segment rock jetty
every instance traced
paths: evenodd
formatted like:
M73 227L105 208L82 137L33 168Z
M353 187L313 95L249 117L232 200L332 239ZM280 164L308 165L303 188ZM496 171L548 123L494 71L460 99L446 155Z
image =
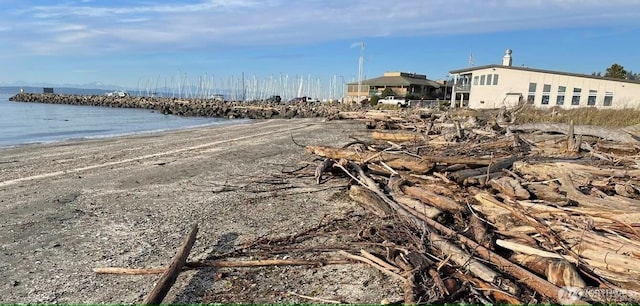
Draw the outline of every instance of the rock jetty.
M281 103L257 102L226 102L209 99L194 99L158 97L141 97L137 96L115 97L96 95L72 95L50 94L19 93L8 100L18 102L29 102L110 107L150 109L166 114L185 116L197 116L236 119L305 118L319 117L336 118L340 111L338 107L330 104L320 103L304 103L292 105L288 105Z

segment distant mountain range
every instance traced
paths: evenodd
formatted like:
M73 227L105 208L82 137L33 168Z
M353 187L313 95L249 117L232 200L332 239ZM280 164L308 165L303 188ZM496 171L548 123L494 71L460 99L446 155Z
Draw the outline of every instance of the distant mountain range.
M43 87L51 87L54 89L54 93L65 94L90 95L103 95L107 92L111 92L114 89L108 90L104 89L86 88L67 87L45 86L0 86L0 94L7 94L11 95L19 93L21 89L28 93L43 93Z
M97 81L84 84L57 84L41 82L34 82L17 81L13 82L0 82L0 87L40 87L63 88L91 89L98 89L110 91L119 90L129 90L132 88L126 88L121 86L115 85L105 84Z

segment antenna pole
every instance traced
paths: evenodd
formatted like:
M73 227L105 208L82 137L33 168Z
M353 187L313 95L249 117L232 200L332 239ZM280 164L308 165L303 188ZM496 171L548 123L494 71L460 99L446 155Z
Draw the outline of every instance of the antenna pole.
M358 96L359 94L358 100L360 97L360 95L362 87L361 88L362 84L364 59L364 50L365 46L364 42L361 42L361 50L359 60L358 80Z

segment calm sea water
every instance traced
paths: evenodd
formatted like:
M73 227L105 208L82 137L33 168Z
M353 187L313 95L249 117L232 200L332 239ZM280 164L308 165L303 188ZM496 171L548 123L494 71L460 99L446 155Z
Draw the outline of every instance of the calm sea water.
M193 117L183 117L163 114L149 110L112 108L102 107L12 102L7 101L10 95L0 95L0 147L4 147L30 143L54 142L71 139L105 137L159 131L171 130L210 125L221 125L246 123L250 120L230 120L215 118Z

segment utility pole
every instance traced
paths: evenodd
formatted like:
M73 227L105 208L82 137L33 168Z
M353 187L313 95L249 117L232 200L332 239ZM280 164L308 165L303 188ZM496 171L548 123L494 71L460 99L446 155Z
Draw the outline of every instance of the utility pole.
M363 71L364 67L363 68L364 62L364 51L365 45L363 41L361 44L361 50L359 60L358 80L358 100L360 100L360 95L362 88Z
M341 87L340 96L341 102L344 102L345 89L344 76L342 75L340 75L341 83Z

